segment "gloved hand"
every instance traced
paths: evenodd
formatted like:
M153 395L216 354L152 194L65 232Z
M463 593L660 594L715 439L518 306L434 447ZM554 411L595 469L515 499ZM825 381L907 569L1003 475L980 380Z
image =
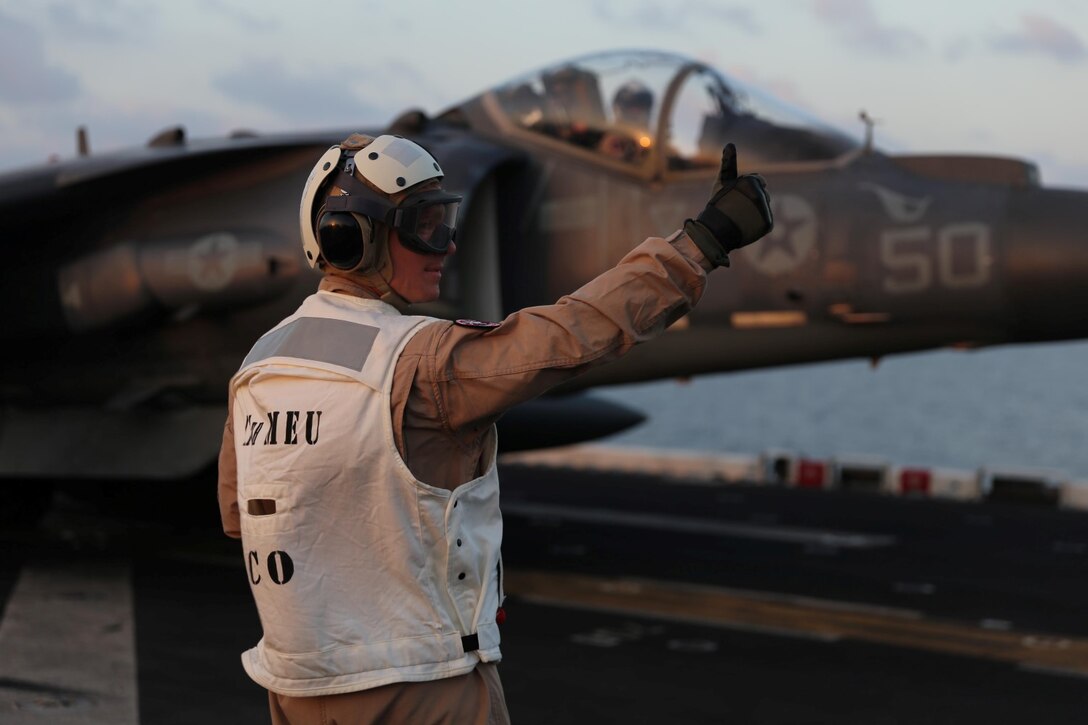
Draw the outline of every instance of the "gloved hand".
M738 177L735 146L731 142L724 148L720 170L707 205L695 220L687 219L684 225L684 231L715 266L729 266L728 253L756 241L771 231L773 223L769 194L766 189L766 182L757 174L748 174Z

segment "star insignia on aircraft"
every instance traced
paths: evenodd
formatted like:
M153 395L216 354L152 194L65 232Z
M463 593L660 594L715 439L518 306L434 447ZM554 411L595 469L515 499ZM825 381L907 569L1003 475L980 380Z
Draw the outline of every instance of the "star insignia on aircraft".
M234 235L227 233L213 233L200 238L190 247L189 264L189 273L194 285L201 289L212 291L224 288L234 276L238 260L238 241Z
M773 231L757 243L744 248L743 253L745 261L759 271L769 276L779 276L790 272L800 265L816 246L818 222L814 208L808 201L797 195L783 194L772 197L772 211L775 222Z

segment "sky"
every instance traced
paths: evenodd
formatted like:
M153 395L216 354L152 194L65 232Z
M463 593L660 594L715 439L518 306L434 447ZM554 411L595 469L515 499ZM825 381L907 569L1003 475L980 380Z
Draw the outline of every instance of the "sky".
M183 125L191 137L219 136L240 129L271 133L382 125L410 107L434 113L515 76L583 54L612 49L646 48L686 54L760 87L859 137L861 109L877 120L876 145L886 151L991 153L1036 161L1045 184L1088 188L1088 143L1084 139L1088 105L1088 2L1071 0L766 0L760 3L701 0L590 0L426 2L239 0L0 0L0 171L74 155L76 127L87 127L92 153L142 144L165 127Z

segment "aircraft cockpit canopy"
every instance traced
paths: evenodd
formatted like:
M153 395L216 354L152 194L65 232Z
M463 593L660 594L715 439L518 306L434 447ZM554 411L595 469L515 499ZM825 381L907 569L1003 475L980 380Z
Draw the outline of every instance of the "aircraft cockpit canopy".
M628 51L588 56L519 77L483 95L484 106L501 127L551 142L560 141L576 153L590 152L598 158L634 168L679 171L717 166L725 143L733 141L745 161L769 163L830 160L859 147L859 142L754 88L682 56L667 53Z

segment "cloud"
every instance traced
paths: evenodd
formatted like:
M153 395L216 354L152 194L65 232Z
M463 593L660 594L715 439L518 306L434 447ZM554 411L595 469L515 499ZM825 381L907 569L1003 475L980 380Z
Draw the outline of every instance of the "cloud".
M399 59L391 59L383 61L376 60L367 64L365 73L358 73L358 80L355 90L362 97L382 99L382 108L398 113L410 108L438 111L452 103L464 101L465 97L457 95L451 96L451 85L436 80L433 74L429 76L410 63ZM475 94L483 88L472 87L470 93Z
M950 63L956 63L966 58L976 50L976 42L972 39L963 35L959 35L948 40L944 43L942 55L945 60Z
M216 14L234 23L248 32L268 32L282 29L280 22L270 14L260 14L230 5L222 0L202 0L201 4L207 12Z
M34 27L10 16L0 13L0 101L16 103L51 103L71 100L79 96L81 89L77 77L64 69L50 64L45 54L41 33Z
M389 108L368 103L357 98L350 88L351 71L333 72L324 67L307 74L292 73L277 58L256 59L232 71L218 76L212 80L212 86L231 99L259 107L272 112L287 122L306 124L316 123L324 125L388 119L391 114Z
M711 20L734 26L751 33L762 33L762 28L756 21L750 8L740 4L726 5L708 0L685 0L681 2L670 3L647 0L637 3L620 3L609 0L595 0L592 7L595 14L599 19L614 26L618 24L654 31L680 31Z
M817 19L832 27L851 48L870 54L889 56L904 56L926 49L927 43L923 36L909 29L880 24L869 0L814 0L813 9Z
M1021 16L1021 27L1019 32L999 36L992 41L991 47L998 52L1021 54L1038 54L1051 57L1062 63L1073 64L1082 62L1088 54L1084 44L1076 34L1054 21L1044 16L1029 14Z
M91 41L111 45L145 37L150 26L154 24L157 15L153 7L124 3L117 0L98 0L92 4L81 5L76 3L53 3L46 7L52 33L80 42Z

